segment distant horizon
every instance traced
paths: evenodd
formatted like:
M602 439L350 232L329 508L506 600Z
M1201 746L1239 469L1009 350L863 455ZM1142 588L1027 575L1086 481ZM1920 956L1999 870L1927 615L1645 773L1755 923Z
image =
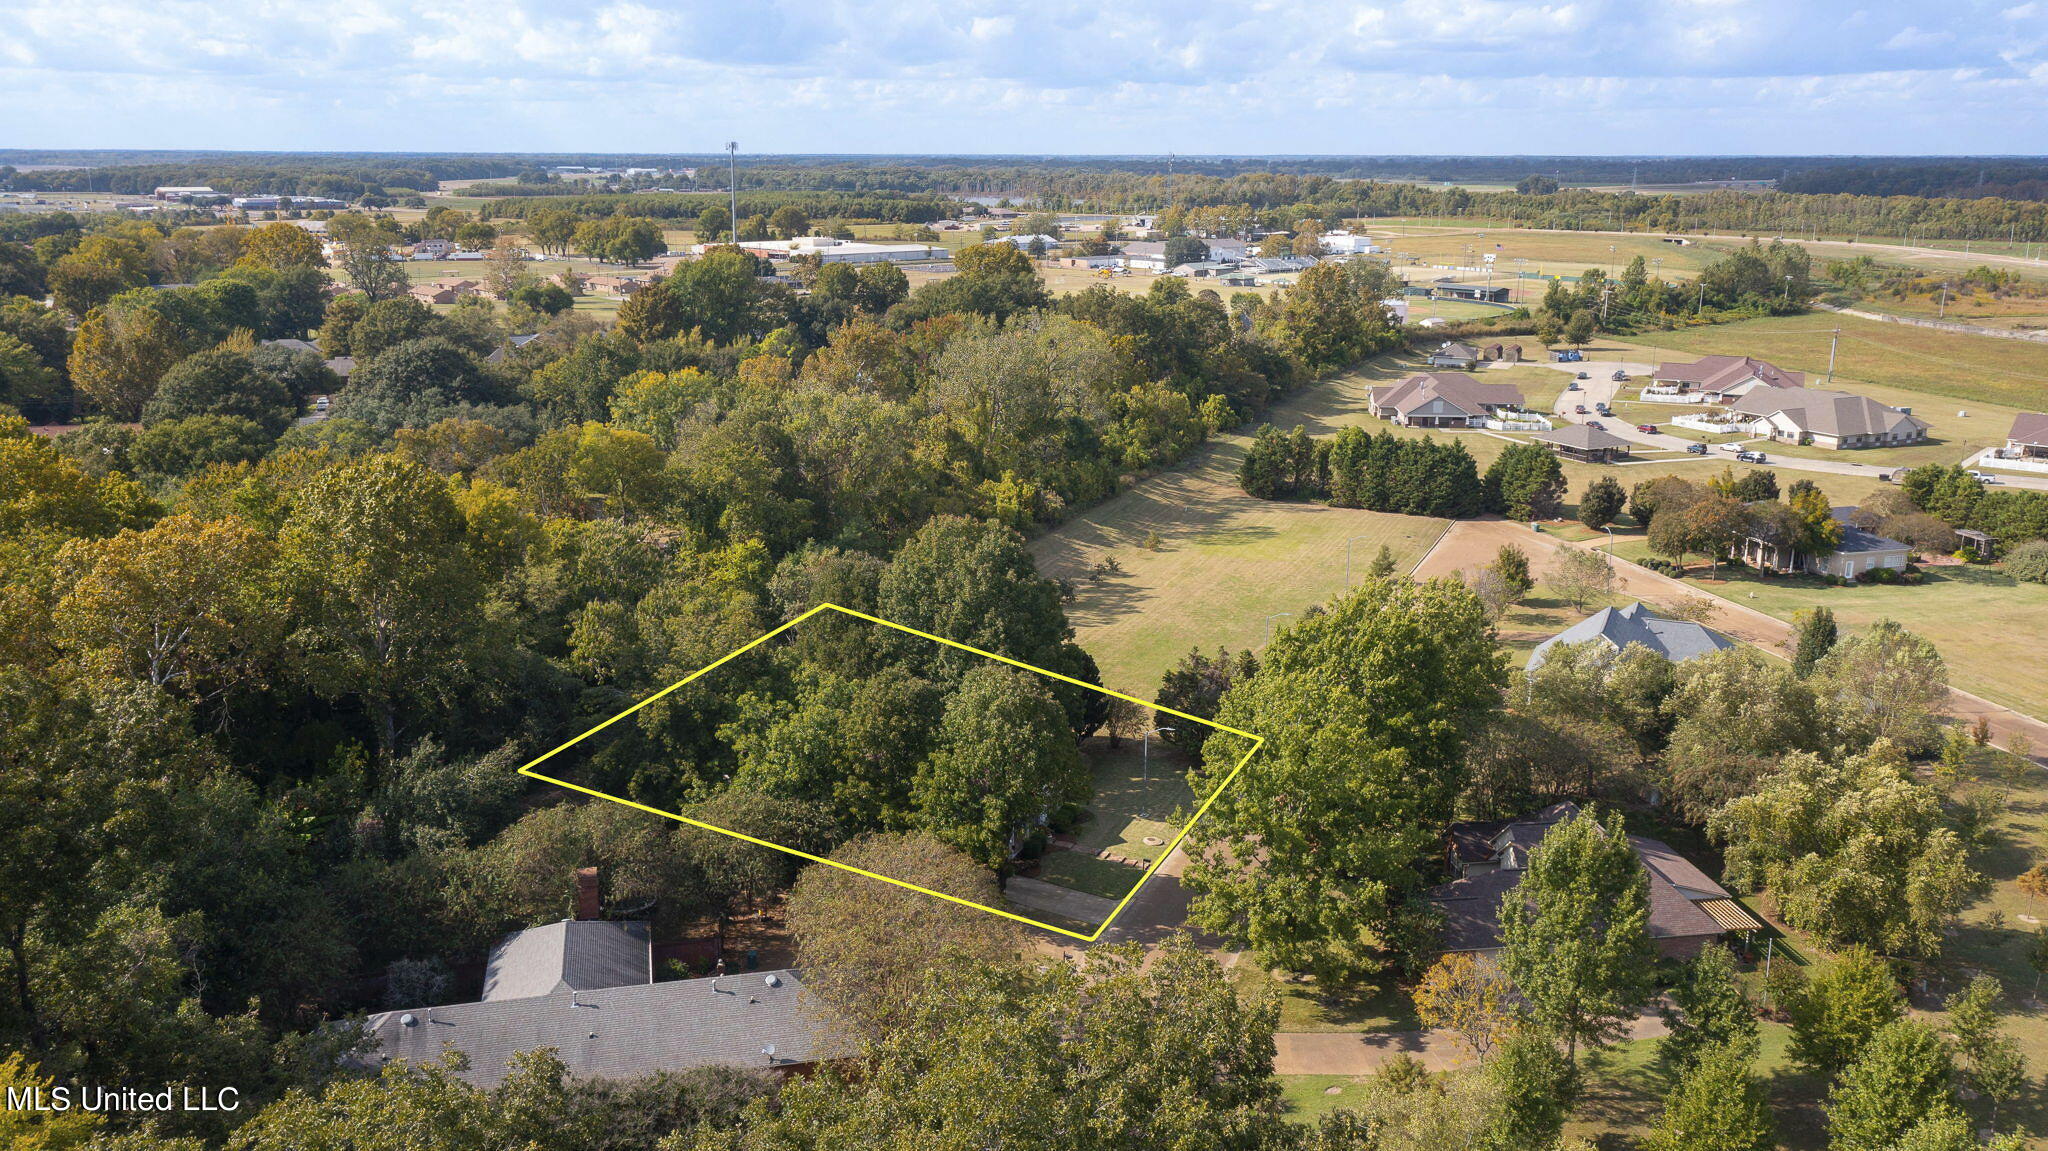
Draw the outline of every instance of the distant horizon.
M783 151L750 152L743 147L738 152L739 160L820 159L838 160L1103 161L1185 161L1542 160L1659 161L1682 160L1832 160L2023 161L2048 160L2048 152L1696 152L1635 153L1615 152L1236 152L949 152L909 151L835 152ZM618 158L663 157L724 162L725 149L703 151L644 149L602 150L529 149L447 149L195 147L128 147L105 145L39 147L0 146L0 163L11 163L11 154L116 154L171 156L247 155L252 156L345 156L484 157L488 156Z

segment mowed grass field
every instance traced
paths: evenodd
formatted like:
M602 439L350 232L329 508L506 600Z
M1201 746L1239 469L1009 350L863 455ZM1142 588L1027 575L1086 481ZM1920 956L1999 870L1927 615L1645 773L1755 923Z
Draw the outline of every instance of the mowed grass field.
M1625 236L1596 233L1466 225L1462 220L1443 225L1415 219L1368 219L1350 221L1351 230L1373 237L1396 254L1408 254L1424 262L1479 266L1481 255L1494 254L1497 272L1512 277L1517 271L1575 276L1589 268L1600 268L1616 275L1637 255L1663 262L1652 269L1670 280L1689 278L1724 251L1739 245L1729 241L1703 241L1683 245L1667 243L1656 232ZM1515 264L1517 257L1528 263Z

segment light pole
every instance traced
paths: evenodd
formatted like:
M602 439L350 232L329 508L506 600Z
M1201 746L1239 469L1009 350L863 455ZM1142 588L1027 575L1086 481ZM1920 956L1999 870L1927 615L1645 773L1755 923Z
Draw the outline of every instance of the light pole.
M1171 727L1156 727L1145 732L1141 738L1141 769L1145 799L1140 803L1146 803L1149 799L1149 740L1152 735L1173 733L1175 729ZM1142 809L1139 814L1141 818L1150 818Z
M1275 627L1273 621L1281 617L1292 617L1294 613L1290 612L1277 612L1269 614L1265 617L1268 624L1268 632L1267 643L1270 644L1274 635Z
M1346 572L1345 585L1347 589L1352 586L1352 546L1359 539L1371 538L1367 533L1346 538Z
M736 184L736 158L737 142L729 141L726 146L729 156L731 229L734 246L739 244Z

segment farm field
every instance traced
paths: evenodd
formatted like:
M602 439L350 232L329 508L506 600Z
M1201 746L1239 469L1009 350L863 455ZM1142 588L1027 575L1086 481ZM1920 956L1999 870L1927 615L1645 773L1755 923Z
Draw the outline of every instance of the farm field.
M2041 637L2048 636L2048 586L2017 583L1989 566L1925 567L1926 583L1918 586L1859 585L1836 588L1811 577L1765 576L1723 567L1721 580L1706 579L1703 569L1687 577L1690 583L1778 618L1791 621L1797 612L1821 606L1830 608L1845 631L1864 627L1882 618L1896 619L1932 641L1948 664L1953 685L2036 718L2048 716L2048 665L2038 657ZM1632 560L1652 555L1646 543L1635 539L1617 544L1616 553Z
M1398 256L1405 254L1425 262L1478 266L1482 254L1495 254L1495 267L1508 276L1518 270L1549 275L1576 275L1589 268L1603 268L1616 276L1635 255L1664 262L1654 268L1668 279L1690 278L1720 253L1740 245L1732 241L1705 241L1682 245L1664 242L1661 232L1627 235L1472 225L1460 220L1448 225L1401 219L1362 219L1349 222L1353 231L1377 237ZM1517 257L1528 261L1524 266L1513 263Z

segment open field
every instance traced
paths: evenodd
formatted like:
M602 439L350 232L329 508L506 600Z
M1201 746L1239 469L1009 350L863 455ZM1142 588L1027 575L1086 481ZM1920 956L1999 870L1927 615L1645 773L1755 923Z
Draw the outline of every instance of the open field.
M1845 631L1864 627L1882 618L1896 619L1933 642L1943 655L1955 686L2035 717L2048 716L2048 662L2039 657L2041 638L2048 635L2048 586L2017 583L1991 567L1977 565L1926 567L1923 585L1860 585L1835 587L1805 576L1767 576L1723 567L1721 580L1707 579L1705 566L1698 565L1687 581L1787 622L1800 611L1826 605ZM1653 553L1637 538L1618 543L1616 552L1636 560Z
M1944 307L1937 294L1914 294L1902 298L1882 297L1858 299L1853 306L1860 310L1917 319L1942 320L1992 328L2033 331L2048 327L2048 295L2028 297L2014 296L1999 298L1982 291L1961 295L1950 295Z
M1370 219L1351 221L1352 230L1375 237L1398 257L1405 254L1426 263L1479 266L1481 255L1494 254L1497 272L1511 277L1516 271L1575 276L1589 268L1601 268L1616 276L1636 254L1647 260L1663 260L1652 269L1668 279L1689 278L1722 252L1739 245L1725 240L1681 245L1663 242L1660 234L1621 236L1598 233L1478 226L1459 220L1441 226L1418 220ZM1531 285L1540 295L1541 285Z
M1815 385L1827 373L1830 333L1840 327L1835 379L1845 390L1862 391L1890 403L1878 388L1900 397L1917 394L1916 414L1933 396L1975 405L2005 405L2005 409L2038 410L2048 405L2048 346L1870 321L1849 316L1817 314L1766 318L1625 337L1629 346L1668 350L1672 360L1708 354L1749 354L1808 374Z

